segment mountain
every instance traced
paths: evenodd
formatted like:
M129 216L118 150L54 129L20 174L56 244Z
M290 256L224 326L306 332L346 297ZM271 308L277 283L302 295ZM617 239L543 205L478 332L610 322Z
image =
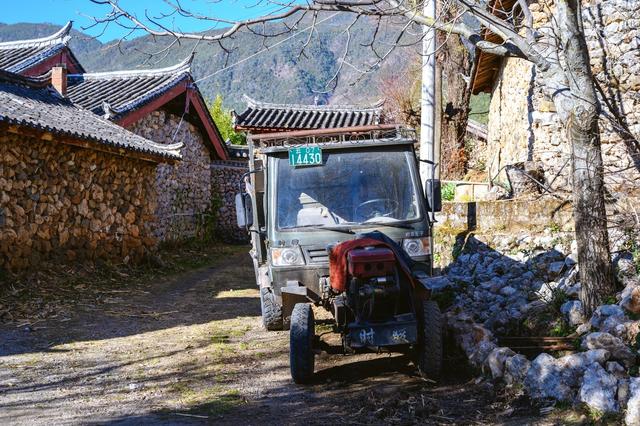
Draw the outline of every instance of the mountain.
M174 40L145 36L116 43L104 44L76 30L72 31L71 49L88 71L102 71L160 67L174 64L189 56L192 51L196 52L192 72L205 97L211 99L218 94L223 96L225 107L241 110L245 107L240 96L245 94L262 101L281 103L313 103L316 98L322 103L339 103L362 104L374 102L380 98L380 81L382 76L401 77L408 64L420 60L418 45L413 44L418 36L404 35L402 41L412 46L399 48L391 53L381 67L364 74L357 71L366 69L375 62L376 55L368 47L376 26L376 18L363 17L350 29L351 45L338 79L327 86L342 62L347 38L346 30L353 16L341 14L333 17L321 14L317 20L328 19L317 27L302 56L300 52L307 40L309 32L302 32L288 40L292 33L266 38L247 32L238 34L232 39L223 41L223 47L231 52L227 55L217 43L186 41L174 44ZM48 24L0 24L0 41L41 37L55 32L60 26ZM399 23L387 22L381 25L377 35L376 51L382 56L395 39L402 27ZM282 24L272 24L266 28L272 34L277 34L283 30ZM306 19L297 24L297 28L307 28L311 22ZM415 28L413 33L420 34Z

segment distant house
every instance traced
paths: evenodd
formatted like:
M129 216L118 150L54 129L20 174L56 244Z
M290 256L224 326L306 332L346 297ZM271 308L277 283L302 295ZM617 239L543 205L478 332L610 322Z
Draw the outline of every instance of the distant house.
M60 68L54 68L52 77L30 78L0 70L0 268L16 270L36 265L44 258L93 259L99 257L126 261L138 259L156 244L153 222L147 219L153 217L156 200L155 176L157 164L171 164L179 161L181 144L171 145L158 144L133 133L72 103L60 93L63 89L56 78Z
M173 165L160 165L157 170L158 203L156 214L158 221L156 232L160 240L178 240L193 237L199 232L206 214L214 214L209 211L212 205L212 184L211 165L212 161L229 159L229 154L216 126L208 111L204 100L190 72L191 57L177 65L159 69L73 74L68 74L68 96L71 101L95 114L108 119L144 137L164 144L183 143L182 161Z
M241 113L232 112L235 129L253 134L299 130L339 128L376 125L384 123L382 100L372 105L366 106L334 105L277 104L257 101L243 94L243 99L248 107Z
M36 39L5 42L0 42L0 69L26 76L37 76L48 73L54 65L64 64L69 71L75 73L83 73L84 69L68 46L72 24L70 21L56 33L49 36Z

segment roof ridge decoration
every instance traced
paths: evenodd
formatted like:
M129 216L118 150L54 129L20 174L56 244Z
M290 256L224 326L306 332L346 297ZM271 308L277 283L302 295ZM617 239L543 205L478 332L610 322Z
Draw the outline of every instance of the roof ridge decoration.
M292 109L306 111L345 111L380 112L386 100L381 99L370 105L365 106L351 105L320 105L298 104L281 104L258 101L243 93L243 100L247 103L247 107L253 109Z
M138 70L127 70L76 74L69 74L68 78L80 78L88 80L111 79L124 79L136 77L150 77L166 75L177 75L191 73L191 67L195 53L192 54L179 63L168 67L154 69Z
M0 49L9 49L26 48L50 46L60 45L61 44L67 46L70 39L70 31L72 27L73 21L68 21L62 28L52 35L40 38L27 40L19 40L3 42L0 42Z

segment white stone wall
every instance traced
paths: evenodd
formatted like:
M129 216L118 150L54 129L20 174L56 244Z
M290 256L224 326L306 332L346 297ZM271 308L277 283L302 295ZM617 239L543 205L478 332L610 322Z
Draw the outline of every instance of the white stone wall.
M160 110L153 112L132 125L129 130L153 141L166 144L181 142L185 145L181 150L182 160L173 165L163 164L158 166L156 174L156 183L158 196L156 212L156 237L161 241L177 241L200 236L207 231L207 218L214 214L209 210L212 202L210 162L211 158L201 133L197 128L185 120L180 123L180 117Z
M628 193L634 186L636 191L640 190L640 165L634 164L634 157L640 164L640 155L634 147L640 149L640 26L640 0L589 0L583 2L585 29L594 74L605 91L608 103L621 112L633 136L626 138L617 125L613 124L609 110L604 103L601 124L602 146L608 190L613 193ZM509 58L504 61L494 88L490 105L487 165L492 177L504 182L507 178L503 170L505 165L529 161L543 169L545 182L558 191L571 192L570 163L570 148L556 114L553 103L542 93L540 80L531 64L521 59ZM531 7L538 27L544 26L549 17L548 7L535 2Z

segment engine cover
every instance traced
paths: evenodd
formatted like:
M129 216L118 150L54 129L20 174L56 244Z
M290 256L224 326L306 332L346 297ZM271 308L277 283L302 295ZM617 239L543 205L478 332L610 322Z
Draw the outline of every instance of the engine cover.
M393 275L395 270L395 255L391 249L382 247L367 247L365 248L360 248L349 251L347 256L348 264L348 272L350 276L362 279Z

